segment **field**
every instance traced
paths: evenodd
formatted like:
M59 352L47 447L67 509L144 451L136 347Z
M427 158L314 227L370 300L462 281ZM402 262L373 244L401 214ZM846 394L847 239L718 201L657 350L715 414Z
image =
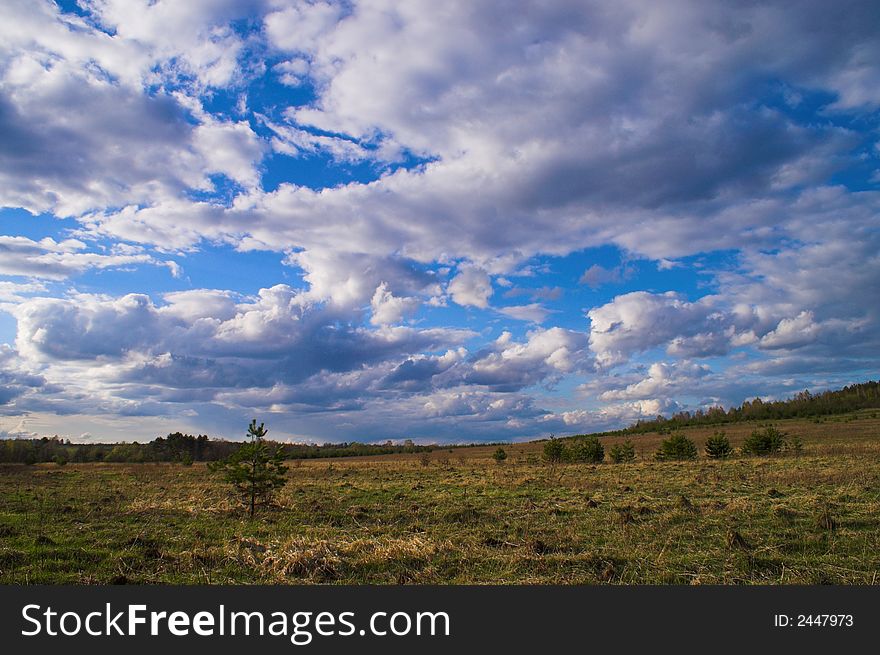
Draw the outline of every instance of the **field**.
M273 506L249 520L202 464L128 464L8 465L0 468L0 583L173 583L568 584L805 584L809 583L874 584L880 581L880 424L876 412L811 421L781 421L778 426L805 439L804 454L661 463L650 459L661 435L634 435L639 460L630 464L545 464L540 461L541 443L507 446L508 461L498 465L489 458L495 447L434 450L425 461L417 455L290 462L289 482ZM743 424L725 428L735 446L756 426ZM685 430L701 446L711 429ZM606 447L620 438L605 438Z

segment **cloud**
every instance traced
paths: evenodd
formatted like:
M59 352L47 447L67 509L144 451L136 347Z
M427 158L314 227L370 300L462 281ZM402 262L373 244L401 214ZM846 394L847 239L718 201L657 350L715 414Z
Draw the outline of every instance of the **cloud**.
M184 291L166 293L163 297L166 304L159 311L164 315L176 318L186 323L191 323L201 319L214 319L220 321L226 321L232 319L236 313L235 295L227 291L208 289L196 289Z
M624 361L632 354L660 345L664 345L677 338L692 337L706 331L712 331L713 326L726 327L721 316L714 312L711 296L696 302L688 302L675 292L656 294L639 291L616 296L613 301L589 311L590 327L590 348L596 355L598 361L607 367Z
M682 392L689 393L699 384L700 380L711 373L711 369L705 365L700 365L686 360L674 363L654 362L649 368L645 378L627 386L623 389L606 391L598 396L601 401L637 400L667 400Z
M274 133L271 143L274 151L294 157L323 153L330 155L334 160L351 163L374 158L375 154L353 141L337 137L314 134L303 129L266 122L267 127Z
M46 380L41 376L27 371L18 355L12 348L5 344L0 344L0 413L6 413L9 409L3 407L12 404L19 397L43 388L46 384Z
M516 298L525 296L534 301L538 300L549 301L560 299L564 293L564 288L557 286L552 287L546 286L536 288L513 287L504 292L504 298ZM502 278L497 280L500 285L505 286L502 282ZM508 280L506 286L513 285Z
M247 122L219 121L206 115L195 129L192 136L194 149L203 159L203 168L206 173L221 174L245 187L254 188L260 183L260 173L257 169L257 165L260 161L266 148Z
M531 303L526 305L517 305L497 308L497 312L518 320L539 324L543 323L551 312L539 303Z
M483 385L495 390L518 390L538 383L552 384L564 375L584 370L589 365L586 351L587 339L585 334L560 328L552 328L529 331L526 342L515 342L510 332L505 332L485 351L477 354L464 378L468 383Z
M293 59L281 62L275 65L272 70L279 74L279 81L286 86L297 87L303 84L304 78L310 69L307 61L302 59Z
M281 50L293 52L310 52L319 46L321 37L334 28L342 13L342 5L330 2L312 2L289 7L269 13L265 18L265 29L271 43Z
M465 266L459 272L449 283L447 290L453 301L460 305L487 308L489 299L493 294L493 290L490 277L485 271L475 267Z
M179 271L179 266L171 260L161 261L148 254L103 254L85 251L87 247L85 243L75 239L69 239L58 242L49 237L36 241L25 237L0 235L0 274L58 280L63 279L90 269L103 269L139 265L167 266L173 274Z
M134 400L160 396L164 389L209 390L204 398L210 400L212 388L270 387L275 383L296 384L322 372L345 373L399 359L412 353L439 349L469 339L472 333L463 330L382 326L372 330L340 322L341 315L330 306L311 303L304 294L285 285L277 285L237 302L232 293L213 290L198 290L165 294L165 304L156 306L145 294L131 294L117 298L80 294L70 298L28 298L11 309L18 322L17 351L27 361L46 370L47 374L76 378L88 374L91 384L103 387L103 393Z
M46 286L40 282L17 283L8 281L0 281L0 303L16 303L21 302L26 298L21 294L35 294L47 291Z
M607 284L618 284L627 278L633 273L632 269L622 265L609 269L603 267L597 264L593 264L583 273L579 280L579 284L584 284L593 289L599 288Z
M44 239L0 236L0 274L40 281L0 281L0 298L18 319L16 375L37 375L47 383L38 389L7 377L8 407L71 414L80 405L124 415L199 411L219 422L224 412L252 405L309 417L303 430L379 433L391 423L451 435L458 419L477 435L528 434L615 421L743 392L747 383L777 394L793 383L842 379L844 370L870 370L880 346L880 272L876 140L868 127L880 103L880 15L874 3L844 2L832 18L824 4L679 2L673 11L645 1L493 3L363 0L343 4L326 2L88 0L72 13L49 1L18 1L0 7L0 205L75 219L79 228ZM241 293L200 288L151 297L132 282L61 295L42 281L67 280L88 271L164 265L178 278L182 268L165 253L216 247L273 252L298 282ZM497 339L454 328L457 310L447 302L493 312L468 312L469 322L507 317L534 324L530 332ZM619 267L585 266L578 252L602 246L620 250ZM582 384L584 406L542 393L570 377ZM587 333L551 325L578 326L582 283L593 289ZM624 263L640 257L656 262L657 276L648 275ZM495 281L515 304L492 308ZM626 280L634 292L610 296L606 287ZM536 288L513 287L512 279L534 276ZM684 397L689 382L706 391L705 398Z
M371 2L357 3L344 16L337 7L319 3L272 12L265 20L269 42L281 50L302 52L319 95L314 102L285 111L287 126L272 122L275 147L294 155L322 151L347 162L403 148L431 160L422 168L398 170L369 184L349 184L316 194L286 183L270 194L252 194L246 211L231 211L224 227L230 236L246 232L266 245L312 249L332 239L334 248L387 255L402 251L422 262L450 253L488 266L491 260L511 256L511 266L538 252L562 254L606 240L658 259L745 243L744 233L756 226L745 219L732 221L719 204L797 189L807 181L791 178L790 170L806 171L805 159L837 167L853 144L853 134L833 126L801 123L768 106L744 107L739 99L750 69L747 65L759 44L761 68L804 77L786 51L766 53L773 29L807 29L802 20L773 23L759 9L688 5L687 37L649 6L553 4L531 8L527 22L491 9L454 3L441 13L434 4L414 3L395 9ZM152 212L150 239L172 229L161 212ZM850 25L857 43L872 37ZM324 220L318 232L309 217L318 212ZM583 74L582 61L591 61L590 74ZM371 59L357 56L366 49L375 54Z
M421 304L418 298L396 297L389 291L387 283L383 283L377 287L371 301L372 315L370 321L375 325L386 325L400 323L405 316L416 311Z
M248 8L234 3L186 3L175 9L174 3L125 3L105 0L85 3L93 22L60 11L51 1L4 3L1 22L16 28L4 30L0 55L4 63L0 76L0 133L5 147L0 148L0 204L25 208L34 213L50 211L62 216L79 216L89 211L134 204L149 206L161 199L179 197L186 189L211 189L210 174L222 174L248 187L259 182L255 168L264 150L248 125L215 118L197 110L195 119L189 112L201 104L186 93L232 82L243 43L228 24ZM167 93L161 87L165 84L178 89ZM153 84L161 90L144 93Z

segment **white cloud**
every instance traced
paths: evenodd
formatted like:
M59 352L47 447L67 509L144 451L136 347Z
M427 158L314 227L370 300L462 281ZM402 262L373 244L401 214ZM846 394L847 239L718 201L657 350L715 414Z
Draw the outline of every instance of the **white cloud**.
M88 18L61 12L53 2L20 0L0 6L0 205L77 218L76 239L54 241L0 236L0 274L55 280L96 269L159 264L179 277L180 265L154 254L218 244L273 251L302 273L305 289L276 285L248 298L225 291L199 290L168 294L159 305L145 295L32 298L46 288L3 282L0 291L19 319L20 368L34 367L58 392L15 383L15 401L64 412L86 401L113 412L160 412L202 394L198 402L255 403L268 388L275 407L333 408L352 426L373 392L392 396L363 420L377 429L398 411L428 412L439 425L455 414L508 431L618 420L671 407L692 372L688 360L746 351L757 360L725 376L699 378L714 398L740 393L733 374L796 376L809 370L833 373L875 361L880 344L880 246L876 225L880 194L827 185L859 156L868 170L877 152L857 129L880 105L880 42L872 3L843 3L831 24L824 4L681 2L673 10L650 2L525 2L514 12L504 3L361 0L350 3L199 0L183 3L110 0L85 1ZM472 353L460 352L466 331L399 326L423 304L490 308L494 279L518 298L510 278L536 272L535 255L563 255L604 244L620 247L624 256L653 258L661 271L699 266L709 294L697 300L651 288L622 295L589 310L590 336L557 328L533 331L519 342L510 336ZM609 409L545 410L519 390L591 371L594 357L600 366ZM262 189L270 152L373 170L373 179L309 188L296 178ZM537 289L523 304L494 309L515 319L543 323L551 318ZM266 106L249 107L249 83L264 76L289 86ZM591 266L581 280L593 288L625 280L629 269ZM623 368L655 348L674 360L643 372ZM694 263L688 257L720 249L735 253L722 265ZM210 111L225 94L238 100L227 114ZM814 97L833 98L818 114L808 115Z
M314 134L302 129L273 123L267 121L266 124L275 134L271 142L274 151L296 157L305 154L326 153L336 160L351 163L373 158L374 154L356 142L341 138Z
M40 282L17 283L8 281L0 281L0 303L15 303L23 301L25 297L21 294L35 294L47 291L46 286Z
M149 254L105 254L86 252L86 244L76 239L69 239L58 242L48 237L38 241L19 236L0 236L0 274L60 280L89 269L102 269L138 265L149 265L168 266L173 275L177 269L176 262L158 260Z
M701 365L688 361L674 363L654 362L649 368L645 378L627 386L623 389L607 391L599 394L598 398L603 401L638 400L656 400L660 398L667 400L682 392L689 393L700 383L700 379L710 374L710 368L705 365Z
M664 345L676 338L696 335L711 329L714 323L723 330L727 325L713 309L711 296L696 302L689 302L675 292L656 294L640 291L617 296L611 302L589 311L590 327L590 347L601 364L608 366L625 361L629 355L660 345Z
M206 318L221 321L228 321L236 315L236 306L234 295L227 291L207 289L196 289L184 291L167 293L163 295L166 305L158 309L161 314L175 317L186 323L191 323L197 320Z
M213 388L268 387L275 383L297 384L323 371L341 373L400 359L413 353L444 348L473 336L469 331L438 328L381 327L371 330L339 322L343 316L330 305L313 304L303 293L281 284L237 302L229 291L198 290L165 294L166 305L156 306L146 295L132 294L117 298L80 294L70 298L29 298L10 309L18 320L17 351L26 362L45 371L49 378L68 383L86 375L90 385L104 397L145 402L162 396L159 390L189 389L209 400Z
M485 271L475 267L465 266L460 268L459 272L449 283L447 290L453 301L460 305L487 308L489 299L493 294L493 290L490 277Z
M551 312L539 303L530 303L525 305L521 305L502 307L497 308L497 312L518 320L539 324L543 323Z
M515 342L509 332L502 333L486 352L477 355L463 379L472 384L484 385L497 390L519 389L539 383L552 384L564 375L584 370L588 367L587 338L585 334L560 328L552 328L529 331L526 342Z
M342 7L338 3L320 2L299 3L268 14L265 19L265 29L271 43L279 49L294 52L312 52L319 44L320 38L333 29L342 13Z
M193 141L195 149L203 158L205 171L209 173L220 173L246 187L252 188L258 186L261 177L256 166L261 159L265 149L262 142L253 131L247 122L218 121L206 116L193 132Z
M309 71L309 66L306 60L296 58L281 62L273 66L273 70L279 74L279 81L287 86L298 87L303 83L303 79Z
M395 297L388 289L388 284L383 282L376 289L371 301L372 315L370 321L375 325L387 325L400 323L404 317L416 311L421 304L419 299L410 297Z

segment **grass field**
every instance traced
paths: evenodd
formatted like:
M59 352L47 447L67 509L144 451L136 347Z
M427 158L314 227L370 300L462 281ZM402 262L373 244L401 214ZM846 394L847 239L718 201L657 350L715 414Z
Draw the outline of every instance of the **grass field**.
M442 449L433 452L425 463L416 455L291 462L290 480L274 505L250 521L203 465L131 464L8 465L0 468L0 583L303 583L440 584L557 583L792 584L813 583L876 584L880 580L880 424L876 411L812 421L781 421L778 426L805 439L803 455L734 458L721 462L658 463L650 459L661 435L632 436L640 458L633 464L545 464L540 461L541 443L508 446L509 460L499 466L489 458L494 447ZM744 424L725 427L735 446L756 426ZM701 446L711 429L685 430Z

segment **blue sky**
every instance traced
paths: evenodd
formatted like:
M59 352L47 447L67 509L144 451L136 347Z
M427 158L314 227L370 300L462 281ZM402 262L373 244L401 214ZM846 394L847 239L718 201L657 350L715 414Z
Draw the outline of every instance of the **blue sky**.
M663 413L834 387L877 376L880 347L880 148L877 143L880 102L880 9L872 2L820 3L624 2L436 2L235 0L178 2L136 0L24 1L3 2L0 22L0 437L57 434L76 440L147 440L176 429L238 439L251 416L267 422L276 438L318 442L355 440L494 441L607 429Z

